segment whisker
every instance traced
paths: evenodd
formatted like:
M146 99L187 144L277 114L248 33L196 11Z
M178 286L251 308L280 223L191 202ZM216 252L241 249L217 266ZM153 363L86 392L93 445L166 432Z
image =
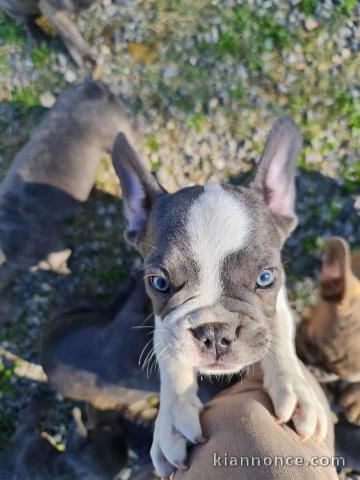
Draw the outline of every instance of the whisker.
M157 348L158 344L157 345L153 345L153 346L150 350L145 358L142 368L143 371L145 367L149 358L151 358L154 353L155 353L155 349ZM151 340L152 342L152 339Z
M152 337L146 344L143 348L140 354L138 362L138 365L141 365L141 360L144 353L147 347L153 340Z

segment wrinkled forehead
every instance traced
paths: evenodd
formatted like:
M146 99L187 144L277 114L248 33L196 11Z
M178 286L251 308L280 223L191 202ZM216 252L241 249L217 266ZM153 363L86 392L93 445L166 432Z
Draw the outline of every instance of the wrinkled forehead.
M256 194L247 188L234 187L229 185L207 184L207 185L184 188L173 194L162 195L156 202L150 217L145 240L148 244L146 257L150 264L164 264L169 267L180 268L183 263L195 270L201 265L206 265L207 272L210 276L215 268L230 255L240 251L253 252L259 244L264 251L279 251L281 243L279 235L271 219L271 215L266 206Z

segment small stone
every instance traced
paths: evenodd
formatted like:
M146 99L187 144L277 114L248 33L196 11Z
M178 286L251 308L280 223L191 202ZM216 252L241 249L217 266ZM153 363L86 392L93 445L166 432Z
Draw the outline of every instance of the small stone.
M351 58L351 54L352 56L350 49L346 48L343 48L341 52L341 56L345 59L347 59Z
M177 66L173 65L175 66L170 66L165 69L164 72L164 77L167 78L171 78L175 77L178 73L178 69Z
M55 103L56 99L52 93L48 91L47 91L43 93L39 96L40 103L44 108L51 108Z
M75 72L74 72L71 70L66 70L65 75L65 80L69 83L73 83L76 79L77 78Z
M308 31L311 31L318 27L318 23L317 22L314 18L310 17L305 20L305 26Z
M120 472L119 477L118 475L119 480L129 480L131 478L132 474L132 470L129 468L125 468Z
M218 102L219 103L217 98L212 98L209 103L209 107L212 109L216 108L218 106Z

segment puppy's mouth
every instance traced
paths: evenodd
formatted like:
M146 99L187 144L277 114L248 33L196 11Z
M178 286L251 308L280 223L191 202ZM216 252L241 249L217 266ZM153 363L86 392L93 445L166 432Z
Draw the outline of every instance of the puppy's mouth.
M238 372L242 370L244 366L220 361L216 361L218 362L214 362L198 366L197 369L200 374L210 375L223 374L233 374Z

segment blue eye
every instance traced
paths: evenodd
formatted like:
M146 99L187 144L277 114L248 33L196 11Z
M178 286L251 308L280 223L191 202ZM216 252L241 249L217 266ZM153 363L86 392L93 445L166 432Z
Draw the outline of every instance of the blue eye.
M276 272L275 269L271 268L267 268L260 272L259 276L257 277L256 284L256 288L266 288L272 285L274 281L276 276Z
M168 283L165 277L158 275L160 276L151 276L150 278L150 282L153 289L157 291L162 293L166 293L168 292L170 288Z

